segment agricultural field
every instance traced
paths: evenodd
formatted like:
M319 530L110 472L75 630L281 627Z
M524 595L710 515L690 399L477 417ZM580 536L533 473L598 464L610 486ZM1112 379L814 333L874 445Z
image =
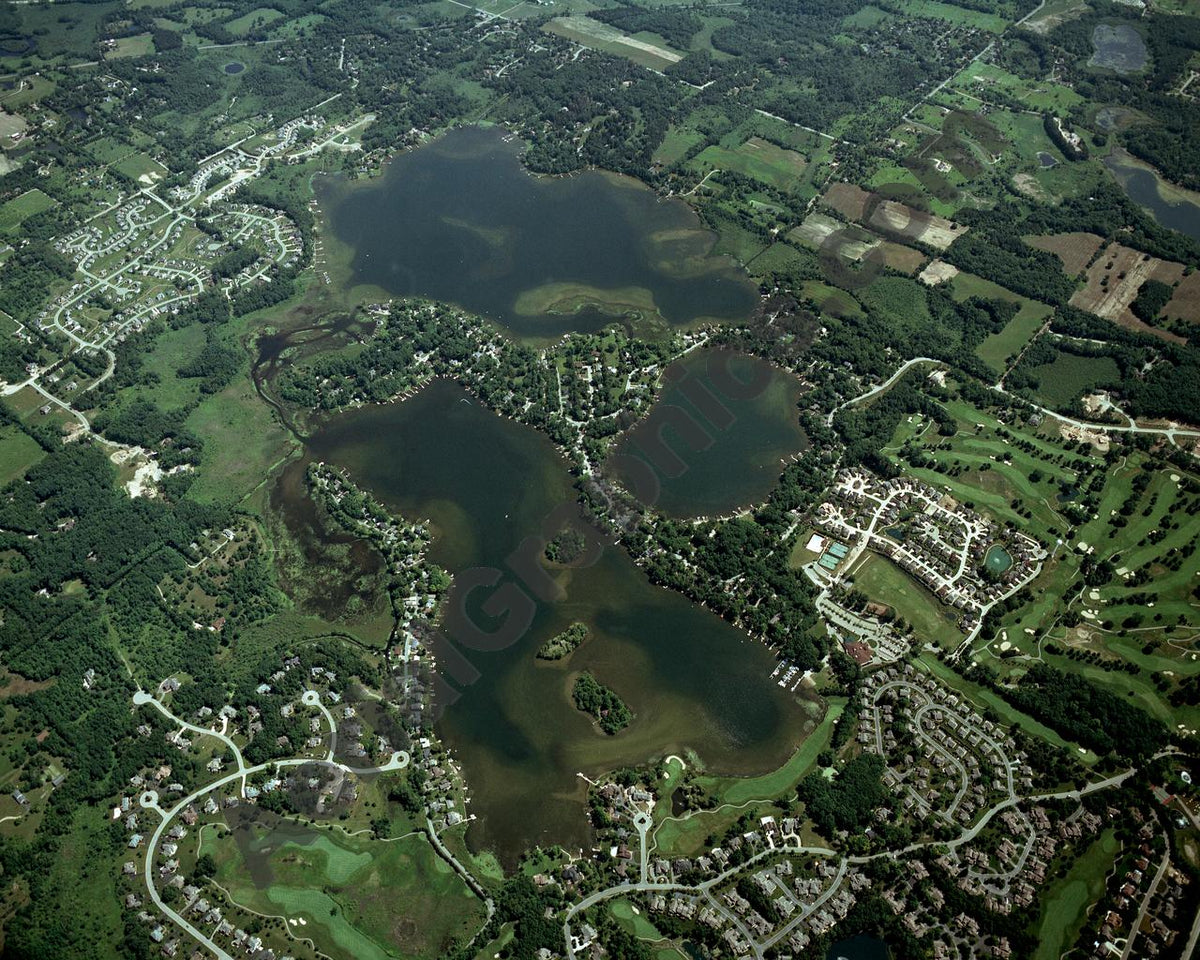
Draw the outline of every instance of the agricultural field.
M148 33L104 41L104 59L109 60L145 56L154 53L154 45L152 36Z
M733 149L722 145L711 145L697 155L693 163L696 168L706 171L712 169L729 170L755 179L781 190L792 191L802 180L807 164L805 158L792 150L783 148L755 135Z
M885 199L851 184L835 182L824 194L823 203L847 218L890 234L918 241L943 251L959 236L966 232L965 228L946 218L919 210L894 200Z
M959 26L968 26L994 33L1001 33L1010 22L1000 16L936 0L897 0L896 4L907 16L940 19Z
M16 426L11 424L0 425L0 488L22 476L45 456L43 449L31 438Z
M1092 261L1103 242L1103 238L1091 233L1080 232L1032 236L1025 237L1025 242L1034 248L1055 254L1062 261L1064 272L1072 276L1080 274Z
M1164 308L1162 314L1163 318L1180 320L1190 323L1200 323L1200 272L1193 271L1185 276L1175 288L1172 298Z
M1123 327L1177 341L1181 338L1145 323L1134 315L1130 307L1143 283L1150 278L1172 286L1184 277L1184 265L1170 261L1165 261L1117 243L1111 243L1087 271L1085 286L1072 296L1070 304L1117 323Z
M1052 362L1028 368L1035 381L1034 393L1048 406L1055 408L1066 408L1083 396L1102 386L1119 382L1121 373L1114 359L1107 356L1083 356L1060 349Z
M867 231L857 227L847 225L825 214L812 213L798 226L789 231L788 239L814 250L820 250L829 242L836 243L836 252L846 259L853 261L860 260L878 245L879 239ZM833 241L829 240L836 235L837 239Z
M655 151L653 156L654 162L666 166L670 166L680 161L688 152L704 140L704 136L700 132L685 126L672 125L668 130L662 142Z
M229 32L236 36L245 36L255 29L267 26L284 17L283 13L271 7L260 7L224 24Z
M879 245L885 265L889 268L899 272L911 275L924 265L928 258L924 253L911 247L885 240Z
M56 206L56 201L36 187L0 205L0 232L9 233L31 216Z
M1027 345L1053 312L1049 305L1018 295L994 283L970 274L957 273L951 281L951 295L960 302L971 297L979 297L1020 303L1020 308L1003 330L985 338L976 349L975 353L999 374L1003 373L1012 361Z

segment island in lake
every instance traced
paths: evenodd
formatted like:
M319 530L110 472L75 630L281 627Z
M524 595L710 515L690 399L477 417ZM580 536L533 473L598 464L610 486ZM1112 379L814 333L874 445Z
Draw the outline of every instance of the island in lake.
M537 654L538 659L551 660L563 659L575 650L588 637L588 630L586 624L579 622L574 622L567 629L553 637L540 647Z
M594 717L602 731L610 736L614 735L627 726L633 717L630 710L614 691L600 683L589 673L584 672L575 682L572 695L576 707L581 711Z

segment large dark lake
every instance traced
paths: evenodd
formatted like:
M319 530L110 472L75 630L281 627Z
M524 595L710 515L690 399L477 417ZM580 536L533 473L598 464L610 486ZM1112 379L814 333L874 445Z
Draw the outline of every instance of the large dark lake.
M572 848L586 843L585 776L692 747L714 772L757 774L782 764L809 730L807 712L769 678L775 662L767 649L679 594L652 586L621 548L607 545L590 567L551 570L563 592L560 598L519 600L537 592L529 578L515 573L510 558L525 538L540 532L552 510L575 500L566 463L546 437L532 429L492 414L452 382L438 380L404 403L359 409L333 417L309 439L311 456L349 469L357 481L402 515L431 519L436 535L431 557L457 576L446 605L445 632L458 642L471 622L487 632L500 624L481 609L506 584L521 592L511 609L529 608L532 622L512 643L490 652L456 644L480 675L444 713L439 729L464 766L479 819L469 835L473 846L491 848L509 863L532 843L560 842ZM613 738L602 734L570 702L571 683L586 668L622 697L636 715L631 725ZM551 663L535 660L538 646L573 621L585 621L593 635L566 660ZM464 596L463 586L474 567L500 571L496 587L481 587Z
M521 337L553 337L572 330L595 330L619 317L647 326L682 325L708 318L726 320L745 318L756 304L756 289L732 259L712 254L715 237L682 200L663 200L636 180L599 171L565 177L534 177L520 165L520 142L497 129L464 128L395 158L381 178L356 184L337 179L325 180L320 194L337 238L352 250L352 282L377 286L397 296L418 295L452 302L496 320Z

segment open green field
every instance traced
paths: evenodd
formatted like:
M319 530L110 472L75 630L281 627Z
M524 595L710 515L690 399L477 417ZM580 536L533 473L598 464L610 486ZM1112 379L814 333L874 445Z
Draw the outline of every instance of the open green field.
M145 33L133 36L117 38L112 45L105 48L104 56L107 60L146 56L155 53L153 39L150 33Z
M228 21L225 25L226 29L232 34L240 37L245 36L252 30L258 27L268 25L284 17L282 12L271 7L259 7L233 20Z
M31 216L52 208L57 205L56 201L36 187L6 202L0 208L0 232L7 232L13 230Z
M1035 110L1050 110L1064 115L1074 106L1083 102L1083 98L1069 87L1048 80L1030 81L1017 76L994 64L974 61L956 76L951 87L986 101L994 99L990 92L997 91L1007 97L1014 97Z
M672 125L668 130L662 142L656 149L653 156L654 162L669 166L681 160L688 151L703 141L704 137L700 132L685 126Z
M992 282L968 273L959 273L949 282L951 295L958 302L974 297L1020 303L1019 311L1000 332L986 337L975 350L976 354L996 372L1001 373L1006 369L1007 363L1023 349L1052 312L1052 308L1048 305L1016 294Z
M16 426L11 424L0 425L0 487L6 486L11 482L23 476L27 470L40 461L45 454L41 447L31 438Z
M937 2L937 0L897 0L896 6L902 8L908 16L942 19L956 25L969 26L995 33L1003 32L1009 21L999 16L946 3Z
M1051 882L1041 901L1042 911L1037 927L1038 946L1032 960L1058 960L1064 950L1068 949L1078 935L1086 919L1088 906L1098 900L1104 893L1106 877L1121 846L1112 828L1105 830L1074 863L1066 876Z
M134 152L112 165L114 169L134 180L145 182L165 178L170 172L160 163L143 153Z
M202 502L238 501L265 481L273 467L293 450L292 437L274 418L257 395L248 377L238 377L224 390L205 399L189 416L185 424L205 442L205 468L189 491L189 496Z
M1039 381L1034 393L1051 408L1065 408L1084 395L1103 385L1120 382L1120 371L1115 360L1106 356L1088 357L1060 351L1053 362L1029 368L1031 373Z
M752 137L734 148L721 145L713 145L706 148L696 157L693 163L699 170L720 169L729 170L755 179L781 190L793 190L801 181L807 166L805 158L794 151L783 148L759 137Z
M915 635L923 641L935 643L944 649L951 650L961 643L962 635L956 624L957 612L940 601L926 588L914 580L887 558L868 552L851 573L855 587L873 600L889 605L897 614L911 624Z

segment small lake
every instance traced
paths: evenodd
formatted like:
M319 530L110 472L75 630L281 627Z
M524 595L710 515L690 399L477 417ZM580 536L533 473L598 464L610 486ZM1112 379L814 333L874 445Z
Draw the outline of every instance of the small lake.
M242 73L245 69L245 64L235 61L224 65L223 70L226 75L236 75Z
M354 183L332 178L321 182L320 195L337 238L352 250L352 282L377 286L397 296L417 295L454 303L496 320L520 336L549 339L571 330L596 330L618 318L649 326L682 325L705 319L732 320L747 317L757 304L757 290L734 260L711 253L716 238L682 200L663 200L639 181L595 170L565 177L535 177L520 164L521 142L499 129L469 128L455 130L434 142L395 157L379 179Z
M1200 241L1200 194L1166 183L1150 168L1135 161L1122 151L1116 151L1102 162L1114 177L1130 199L1144 209L1161 225L1178 231Z
M994 575L1002 575L1010 569L1013 563L1013 559L1006 549L997 543L990 547L985 556L985 568Z
M798 379L758 358L723 349L697 349L670 367L664 377L667 384L651 411L616 445L607 466L629 491L671 516L682 517L719 514L766 499L785 467L783 462L808 446L797 415L801 389Z
M1057 159L1047 152L1042 151L1038 151L1037 156L1040 166L1044 169L1054 168L1058 163Z
M889 960L889 952L886 944L877 938L861 934L832 944L826 954L826 960Z
M1140 71L1145 67L1148 57L1147 49L1142 37L1135 28L1127 24L1098 24L1094 29L1092 36L1093 54L1088 62L1089 66L1112 70L1123 75Z
M618 546L605 546L593 566L554 572L563 593L558 600L521 600L536 592L513 572L512 553L556 508L575 501L566 462L543 434L487 411L459 386L439 379L404 403L362 408L333 417L309 439L311 456L348 469L355 479L393 509L409 517L431 519L435 533L431 558L457 576L446 604L443 630L480 674L476 682L459 684L461 696L445 710L438 728L463 765L478 819L468 836L473 848L490 848L510 865L530 844L559 842L571 849L587 844L586 784L580 777L694 748L712 771L735 774L762 773L781 765L811 728L808 712L769 678L776 661L765 647L676 592L654 587ZM504 609L489 617L481 608L499 592L487 587L463 594L464 572L481 568L502 572L498 585L518 591L512 607L531 617L530 626L504 648L487 652L460 643L473 623L483 632L498 629ZM614 737L604 736L570 701L573 678L585 668L618 693L635 715L631 725ZM593 634L569 658L551 664L534 658L538 646L575 620L587 623Z

